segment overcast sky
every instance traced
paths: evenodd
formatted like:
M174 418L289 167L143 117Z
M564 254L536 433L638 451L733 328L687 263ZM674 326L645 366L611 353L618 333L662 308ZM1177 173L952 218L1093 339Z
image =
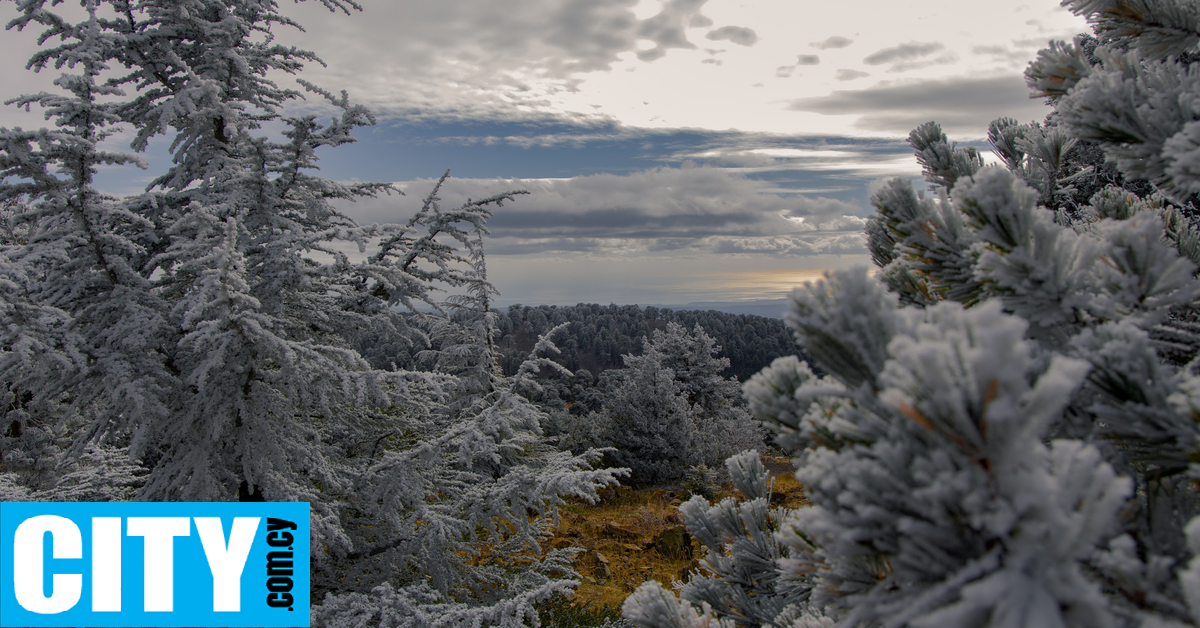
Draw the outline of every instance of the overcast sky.
M358 220L373 222L403 220L447 167L456 178L444 196L447 202L521 187L532 192L498 211L492 223L489 268L505 303L680 303L776 296L823 269L868 264L861 231L871 188L888 178L920 173L903 139L912 128L926 120L938 120L953 139L981 146L988 122L1003 114L1023 121L1040 120L1049 109L1028 97L1021 72L1049 39L1068 39L1088 27L1052 0L1015 3L954 0L843 0L819 3L775 0L360 0L365 10L348 16L328 13L318 3L284 4L308 32L279 32L280 39L317 52L329 65L307 69L303 77L372 107L380 124L358 132L359 143L323 153L322 172L332 178L395 181L409 193L347 208ZM53 76L33 76L21 69L33 45L33 34L6 32L0 42L0 96L45 89ZM103 183L114 192L138 189L156 173L152 171L106 171ZM0 126L38 126L41 120L10 108L0 113Z

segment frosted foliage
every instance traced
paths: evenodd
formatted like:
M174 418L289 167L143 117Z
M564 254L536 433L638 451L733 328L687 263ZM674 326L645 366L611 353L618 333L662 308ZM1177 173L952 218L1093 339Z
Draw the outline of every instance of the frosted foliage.
M987 135L1003 165L978 168L930 122L909 138L934 194L926 198L900 179L878 190L866 230L877 279L859 271L837 273L794 291L786 319L812 364L781 357L743 386L751 411L776 433L776 443L792 457L810 505L784 515L730 499L713 505L696 499L681 507L693 536L712 548L704 568L679 590L683 605L705 602L706 616L756 626L1180 627L1200 625L1200 464L1200 350L1197 197L1197 4L1170 0L1069 0L1063 4L1091 20L1100 38L1051 43L1025 74L1036 95L1049 97L1056 110L1044 123L992 122ZM757 545L754 530L774 529L777 545ZM674 610L661 590L657 604ZM1102 151L1118 170L1095 159Z
M1136 52L1121 53L1100 49L1102 65L1095 69L1055 104L1064 122L1078 137L1102 142L1107 153L1128 176L1149 179L1175 200L1183 202L1200 192L1200 180L1192 157L1197 149L1197 121L1200 117L1200 100L1193 96L1200 91L1200 68L1197 64L1185 65L1173 60L1155 61L1145 60Z
M730 479L734 486L749 499L769 498L771 488L768 475L759 458L758 451L745 451L729 458L726 463Z
M1185 471L1190 463L1189 458L1200 445L1200 439L1190 407L1191 378L1162 363L1148 334L1126 321L1103 325L1093 330L1085 330L1072 340L1072 353L1094 365L1088 377L1088 387L1096 393L1088 410L1099 422L1078 427L1081 436L1098 434L1117 439L1125 445L1128 456L1171 474Z
M1196 264L1184 257L1196 254L1197 229L1178 211L1142 201L1115 189L1101 190L1082 214L1089 222L1072 227L1059 224L1053 216L1039 207L1039 195L1017 176L1000 168L988 167L956 184L949 200L934 201L918 200L905 182L896 181L875 196L883 227L898 241L895 257L880 273L906 304L928 305L944 299L971 305L987 297L1000 297L1008 310L1029 320L1047 340L1064 341L1062 331L1127 317L1149 330L1194 301L1200 284L1191 276ZM896 283L894 269L902 266L918 278L909 283ZM924 217L904 220L895 217L915 214Z
M1029 377L1036 366L1030 343L1022 339L1025 324L990 303L968 311L949 303L921 313L911 312L906 330L888 346L893 357L880 377L885 387L879 395L892 425L888 438L870 446L837 452L819 449L810 454L797 476L809 486L814 507L797 513L797 526L813 536L832 566L813 598L860 620L895 625L943 625L952 616L971 622L1004 624L1004 612L1029 591L1048 588L1042 611L1052 611L1070 625L1088 625L1103 614L1103 599L1081 573L1079 562L1116 527L1116 516L1131 488L1104 463L1095 449L1067 442L1047 449L1041 440L1051 420L1059 416L1088 369L1084 362L1058 358L1031 385ZM1076 522L1066 530L1057 526L1067 520ZM877 560L884 557L890 567L885 569ZM1077 606L1086 600L1090 611Z
M444 175L405 224L359 226L330 203L395 192L386 183L340 183L315 176L318 151L354 141L353 130L375 123L367 109L301 79L295 89L281 85L316 55L274 43L274 29L298 27L274 0L144 0L125 2L18 0L9 28L40 30L43 46L29 61L30 69L62 72L54 92L19 97L15 105L44 110L53 129L0 129L0 456L0 498L7 500L307 501L312 505L314 625L536 625L534 603L577 586L568 550L543 550L542 544L566 497L595 500L597 488L617 483L618 470L596 469L601 451L559 452L541 435L542 412L517 392L545 362L523 366L519 383L494 369L493 322L482 242L492 210L523 192L512 191L446 208L439 201ZM168 140L172 163L143 193L120 197L103 194L92 185L98 170L145 166L138 153L161 135ZM440 342L425 368L378 370L354 349L366 329L386 336L385 347ZM306 96L325 118L284 115ZM352 14L361 8L351 0L319 0L330 11ZM132 138L131 154L107 149L119 136ZM343 253L352 246L366 255L354 263Z
M643 355L622 355L626 368L617 372L619 383L609 395L600 414L591 418L600 424L600 442L616 448L613 457L618 464L631 469L635 480L645 482L680 479L689 466L717 466L729 456L743 449L761 446L763 438L758 422L746 410L739 400L740 387L736 381L719 375L729 364L728 359L716 357L720 348L698 325L690 332L673 322L643 341Z
M961 213L925 197L918 197L907 183L892 181L872 199L879 212L879 227L895 244L887 264L881 266L881 275L888 284L901 295L904 303L929 305L943 298L967 303L977 298L981 287L973 275L974 254L970 248L976 237L965 225Z
M20 478L11 473L0 473L0 501L7 502L20 502L33 501L33 494L21 483Z
M145 469L130 460L126 448L88 447L70 469L62 473L53 489L37 494L38 500L61 502L92 501L132 501L144 483Z
M1163 153L1166 157L1167 164L1164 169L1164 173L1169 180L1174 182L1185 192L1195 195L1200 193L1200 121L1193 121L1184 125L1181 130L1165 141L1163 145Z
M626 600L623 606L623 616L637 628L735 628L736 624L732 620L714 617L708 608L697 608L686 602L680 600L662 588L661 584L655 581L650 581L640 586L637 591Z
M778 358L768 367L748 380L742 389L752 414L772 426L777 443L789 450L800 450L813 445L837 449L856 443L868 442L883 434L882 425L859 416L855 409L845 398L849 396L845 387L839 380L829 377L819 378L814 375L807 364L794 356Z
M1072 44L1059 41L1050 42L1049 47L1041 50L1025 71L1026 81L1035 95L1056 99L1068 93L1079 81L1090 73L1092 68L1084 57L1080 39L1076 38Z
M960 177L974 174L983 164L982 158L974 148L958 148L948 141L937 122L927 122L911 132L908 138L909 145L916 151L917 159L921 166L926 179L932 186L950 189Z
M988 140L994 151L1010 171L1022 168L1026 162L1026 154L1021 141L1027 128L1016 120L1011 118L1000 118L989 124Z
M805 625L819 614L851 624L924 625L1112 625L1100 586L1088 578L1085 561L1120 530L1119 513L1132 493L1128 478L1119 477L1095 447L1071 440L1047 444L1044 438L1083 384L1091 365L1065 356L1043 361L1034 342L1024 338L1027 324L991 301L969 310L949 302L924 310L900 310L879 377L880 391L840 389L840 396L885 429L884 437L834 449L809 443L796 462L812 506L790 513L774 512L758 499L739 504L730 499L712 506L697 497L680 508L691 533L711 550L701 572L679 591L684 599L744 625ZM781 360L745 387L761 417L796 424L798 392L817 380L805 366ZM754 462L743 454L729 463L748 471ZM627 618L631 606L649 602L648 594L627 601ZM761 530L776 530L775 543L765 543ZM773 391L779 402L764 403ZM833 395L836 389L826 384L824 394Z
M869 252L875 265L881 267L885 266L893 260L895 243L888 231L881 226L879 217L872 217L867 220L865 228Z
M1062 176L1066 166L1067 156L1078 142L1078 138L1072 137L1059 127L1046 128L1035 123L1026 129L1017 142L1026 156L1024 179L1026 183L1040 192L1041 197L1040 202L1045 205L1057 204L1060 198L1068 195L1074 190L1069 184L1070 178Z
M794 429L798 427L802 418L809 408L808 399L796 398L796 393L804 386L817 378L807 363L801 361L795 356L785 356L774 360L770 366L752 377L743 387L743 393L748 402L752 413L763 420Z
M1192 622L1200 624L1200 518L1194 518L1188 524L1185 531L1187 537L1188 547L1193 556L1186 569L1181 572L1179 576L1190 613Z
M1190 260L1195 266L1200 267L1200 226L1193 224L1177 207L1155 207L1155 209L1163 219L1166 229L1165 237L1174 244L1180 256Z
M1167 0L1065 0L1062 4L1074 13L1088 17L1099 33L1108 41L1131 44L1153 57L1170 57L1195 48L1200 41L1200 7L1192 3Z
M658 352L650 348L635 359L626 359L627 371L625 381L608 401L604 410L608 418L608 442L618 449L613 456L619 464L631 468L635 479L654 481L672 478L691 465L701 464L696 449L696 432L694 419L679 383L675 381L674 371L663 366Z
M896 296L886 291L878 282L871 279L863 267L854 270L826 273L825 278L803 288L795 289L790 298L790 310L785 313L785 319L796 333L797 340L821 366L851 388L864 384L875 384L874 379L886 358L886 347L892 336L895 324L895 312L898 306Z
M976 177L955 188L953 197L955 206L962 212L985 246L980 249L976 273L991 295L1000 296L1011 310L1040 326L1050 327L1076 321L1088 307L1093 282L1088 272L1100 254L1098 244L1054 223L1047 212L1038 210L1036 193L1006 171L998 168L986 168Z
M1090 53L1081 35L1072 45L1054 41L1026 70L1026 79L1035 94L1051 97L1056 109L1054 115L1070 134L1082 140L1096 142L1127 177L1148 179L1176 204L1195 203L1200 187L1196 166L1200 113L1196 96L1200 70L1196 55L1200 41L1200 10L1195 3L1172 0L1068 0L1062 3L1076 13L1089 17L1101 43Z
M1109 263L1098 266L1102 298L1096 307L1104 319L1130 319L1144 326L1165 316L1171 308L1192 303L1200 294L1200 283L1193 278L1197 266L1188 260L1181 258L1175 247L1163 246L1164 225L1161 219L1152 213L1147 212L1123 221L1103 221L1096 229L1109 248L1104 260Z
M1150 208L1148 204L1130 192L1114 187L1106 187L1091 198L1084 217L1089 222L1096 222L1108 218L1116 220L1124 220L1132 217Z
M731 458L727 463L732 477L747 499L740 503L731 497L714 504L697 495L679 508L689 532L706 548L699 571L693 572L687 584L677 584L680 600L666 593L657 582L644 583L625 603L625 618L640 626L695 625L699 623L725 621L731 626L810 625L796 621L819 621L807 603L812 587L812 568L819 562L812 546L799 542L800 549L793 549L785 540L786 521L794 512L769 506L769 477L757 451L747 451Z

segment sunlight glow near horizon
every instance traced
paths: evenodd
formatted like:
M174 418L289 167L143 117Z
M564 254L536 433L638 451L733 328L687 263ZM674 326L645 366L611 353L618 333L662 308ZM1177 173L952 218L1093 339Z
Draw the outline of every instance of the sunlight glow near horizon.
M830 271L819 269L804 269L800 270L785 270L718 273L713 276L718 286L731 294L754 295L758 296L743 296L737 300L743 300L753 298L781 298L787 296L796 288L825 278Z

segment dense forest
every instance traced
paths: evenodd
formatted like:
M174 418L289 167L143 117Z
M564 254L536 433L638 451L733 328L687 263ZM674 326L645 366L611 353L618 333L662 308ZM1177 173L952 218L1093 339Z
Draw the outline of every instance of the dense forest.
M729 360L729 365L721 374L744 381L777 358L796 352L794 336L781 319L745 314L731 314L714 310L675 310L651 306L579 304L572 306L541 305L537 306L513 305L505 311L492 310L493 341L503 373L512 376L530 355L540 337L556 328L554 342L558 350L553 357L554 361L572 371L586 370L591 376L599 376L603 371L624 367L623 355L640 354L643 340L655 330L664 330L670 322L690 330L698 325L718 343L721 355ZM407 329L415 333L408 336L368 329L356 331L356 348L378 368L419 365L444 345L433 332L438 320L427 313L403 314Z
M635 305L613 305L579 304L574 306L511 306L497 320L497 343L502 352L502 362L505 373L513 374L541 335L562 324L567 325L553 337L561 353L554 359L572 371L584 369L597 376L603 370L623 367L622 355L641 353L642 341L652 330L664 330L668 323L676 323L689 330L698 325L721 346L721 355L729 359L730 365L722 374L744 381L777 358L793 353L794 338L782 320L750 315L738 315L712 311L673 310L653 307L640 308Z

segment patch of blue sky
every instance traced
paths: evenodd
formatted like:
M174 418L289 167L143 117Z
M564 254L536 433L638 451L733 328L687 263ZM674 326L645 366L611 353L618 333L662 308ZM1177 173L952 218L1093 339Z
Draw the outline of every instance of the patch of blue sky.
M866 182L877 177L870 165L913 157L903 141L827 136L792 136L695 129L637 129L609 123L573 124L550 120L544 122L456 121L433 122L426 120L416 123L390 121L356 132L357 143L322 152L322 174L333 179L403 181L436 177L447 168L457 178L505 178L528 179L565 178L602 173L621 175L658 167L706 166L724 168L752 178L777 183L782 192L813 193L845 200L865 200Z

